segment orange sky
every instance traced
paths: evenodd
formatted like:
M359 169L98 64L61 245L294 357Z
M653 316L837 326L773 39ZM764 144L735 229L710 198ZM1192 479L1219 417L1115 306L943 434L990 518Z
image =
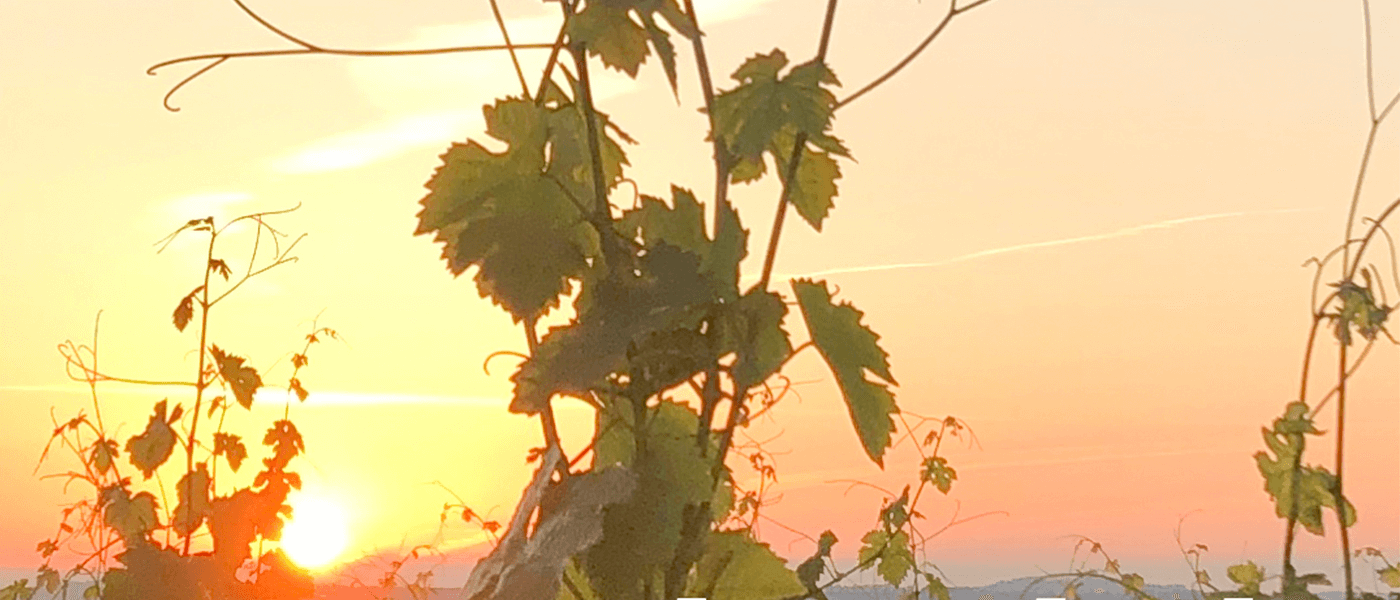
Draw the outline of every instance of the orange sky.
M890 353L900 405L919 414L959 416L975 428L981 449L955 445L948 457L960 476L949 499L931 498L923 512L940 525L960 500L962 515L1006 511L947 531L928 556L962 586L1067 566L1075 533L1093 537L1152 582L1188 579L1171 534L1180 515L1200 508L1186 523L1187 542L1209 545L1208 567L1248 558L1276 572L1282 532L1250 455L1263 448L1259 433L1295 394L1306 328L1311 271L1299 266L1338 241L1367 125L1360 4L1288 0L996 1L965 16L896 79L838 112L835 129L859 162L845 163L835 210L820 236L794 218L786 229L776 270L785 275L821 273L862 310ZM188 243L156 256L152 243L189 218L304 206L278 222L286 231L307 232L297 263L252 281L214 318L213 338L279 380L311 317L350 340L319 346L303 379L314 396L292 412L307 439L306 490L345 503L354 555L433 539L445 484L478 508L504 520L529 474L522 459L539 426L507 412L509 359L479 368L490 351L524 351L522 335L464 279L452 280L427 237L412 237L423 185L449 142L482 137L480 105L517 90L505 56L484 54L410 59L288 58L229 62L175 95L179 113L165 112L160 99L190 68L147 77L143 70L160 60L210 51L282 47L228 3L78 2L0 5L0 204L0 481L0 568L35 566L34 545L56 526L61 486L30 475L50 428L50 406L62 418L87 405L83 386L66 382L56 343L90 340L94 314L102 309L103 371L153 379L180 377L192 369L194 339L169 327L170 309L194 284L200 259ZM894 487L914 478L917 462L907 448L895 451L883 474L863 456L829 372L814 353L790 364L798 392L751 433L778 453L781 500L767 514L810 535L832 527L849 555L879 508L879 495L831 481L857 479ZM612 72L596 76L601 107L638 140L629 174L646 193L662 194L673 181L707 198L712 176L692 68L683 52L680 106L650 61L636 83ZM1400 553L1400 351L1382 344L1356 379L1348 409L1348 493L1360 512L1351 543ZM268 18L321 44L397 48L496 42L486 2L286 0L263 7ZM778 47L799 58L815 49L823 2L696 0L718 83L749 55ZM943 14L940 1L866 0L842 5L828 60L850 92L902 57ZM1400 86L1400 2L1374 3L1378 91L1386 99ZM1400 145L1392 122L1380 136L1360 214L1373 215L1400 191ZM528 2L504 6L517 42L548 41L557 7ZM111 386L104 405L134 434L161 391ZM767 233L777 188L769 181L733 191L747 228ZM589 412L568 402L561 415L567 446L581 448L592 426ZM760 532L786 557L806 555L811 546L771 524ZM1314 566L1334 573L1335 540L1303 536L1302 552L1330 557ZM247 423L274 418L281 397L270 393ZM1317 441L1309 461L1329 463L1331 437ZM464 528L447 532L454 545L472 542ZM544 62L538 53L522 57L528 74ZM1331 364L1333 342L1324 339L1321 364Z

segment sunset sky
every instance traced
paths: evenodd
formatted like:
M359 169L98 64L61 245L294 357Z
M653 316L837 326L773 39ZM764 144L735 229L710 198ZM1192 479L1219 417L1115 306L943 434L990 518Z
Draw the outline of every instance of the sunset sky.
M834 130L859 162L844 161L836 206L820 235L789 216L776 266L776 289L791 295L787 277L814 275L837 286L883 337L902 407L923 416L953 415L970 423L980 445L953 443L946 453L960 478L920 507L933 531L953 517L1005 510L949 529L929 547L951 585L977 585L1069 566L1074 538L1085 534L1153 584L1191 578L1172 535L1179 518L1189 512L1182 541L1210 546L1204 563L1219 582L1225 565L1248 559L1278 572L1283 533L1251 454L1265 448L1260 433L1297 396L1313 270L1302 263L1340 242L1368 124L1361 3L1298 0L997 0L956 18L945 33L893 80L837 112ZM212 314L211 340L285 385L290 358L317 315L346 341L316 345L301 379L313 395L290 413L302 430L309 454L293 463L306 479L305 499L343 512L348 546L337 562L434 541L443 502L455 502L438 481L475 509L504 522L527 479L526 450L541 443L533 419L506 413L513 359L482 365L488 353L525 350L525 338L505 313L479 297L469 278L453 279L428 236L413 237L425 184L451 141L484 140L481 105L520 91L507 57L499 52L412 58L260 57L226 63L173 95L178 114L162 108L162 96L198 66L147 67L176 56L288 46L225 0L0 3L0 584L39 563L33 547L56 529L64 502L60 480L39 480L34 468L52 427L90 407L85 385L68 381L56 345L92 342L93 320L101 310L100 360L104 372L143 379L191 379L198 338L171 327L171 310L199 280L203 238L191 236L156 255L155 243L190 218L302 207L271 222L296 236L300 260L254 279ZM917 479L918 458L906 442L886 459L883 473L862 452L831 373L809 350L786 373L800 385L749 433L776 454L781 500L763 510L785 526L813 536L832 528L848 560L877 517L882 496L854 479L897 489ZM712 197L713 168L691 53L681 52L678 104L653 57L637 79L594 68L598 103L640 145L625 149L643 194L666 195L671 183ZM268 19L315 42L345 48L418 48L500 42L487 1L284 0L253 3ZM1351 546L1400 555L1400 350L1379 343L1353 382L1347 408L1347 491L1359 514ZM815 53L825 3L816 0L695 0L717 85L747 57L779 47L799 62ZM847 0L837 14L828 63L844 85L842 98L902 59L940 19L948 6L936 0ZM118 439L139 433L153 403L191 401L182 388L100 387L107 422L123 422ZM1380 132L1359 215L1374 215L1400 194L1400 133L1394 119ZM1400 1L1374 0L1376 87L1380 103L1400 90ZM752 231L746 275L759 268L778 190L773 180L731 188L746 228ZM502 3L515 42L549 42L558 25L558 6L532 1ZM460 584L484 540L465 526L448 527L441 541L452 553L439 582ZM1302 535L1303 572L1321 569L1340 581L1334 515L1326 514L1327 539ZM280 415L286 394L270 388L250 413L232 412L230 428L253 437ZM584 447L592 430L592 411L576 401L558 401L564 444L572 453ZM759 535L788 559L802 560L814 546L769 521ZM1318 391L1334 383L1336 342L1321 336L1314 380ZM1307 461L1332 467L1332 435L1311 442ZM231 236L220 254L239 268L252 238ZM546 52L521 55L527 76L537 79ZM37 474L68 470L71 456L56 454ZM1319 428L1335 432L1335 411L1323 411ZM1358 566L1357 583L1371 590L1371 569ZM805 340L796 312L787 329Z

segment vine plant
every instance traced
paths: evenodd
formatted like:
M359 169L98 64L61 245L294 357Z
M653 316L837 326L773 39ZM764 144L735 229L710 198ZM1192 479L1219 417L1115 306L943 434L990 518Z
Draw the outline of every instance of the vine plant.
M475 567L464 589L471 600L526 598L646 600L692 596L753 599L822 597L822 588L849 575L834 572L820 585L835 537L821 535L816 555L794 571L751 535L760 501L750 492L738 499L727 459L735 452L734 437L775 397L768 383L800 349L815 348L834 373L864 453L881 468L901 415L889 386L897 384L876 333L861 322L864 313L835 297L827 281L799 278L788 282L789 290L773 289L773 267L789 205L818 232L833 206L841 165L851 153L831 131L835 111L886 81L915 58L956 18L990 1L953 2L931 32L905 59L843 101L832 92L840 84L826 60L838 2L828 0L816 56L795 65L781 49L754 55L732 73L737 85L720 91L712 82L699 18L692 0L561 0L561 25L553 43L513 43L495 0L490 1L505 44L398 51L329 49L273 25L241 0L232 0L252 19L297 48L197 55L159 63L150 71L189 61L204 65L171 88L169 96L191 80L232 59L294 54L404 55L505 50L512 59L521 90L484 107L486 133L507 146L497 154L475 141L451 145L427 185L415 235L433 234L454 277L474 268L476 288L522 325L529 352L512 377L511 412L539 417L544 445L530 455L540 465L493 550ZM592 60L635 78L648 57L655 56L677 96L676 34L692 48L714 151L714 199L706 204L683 185L671 185L668 199L644 194L631 209L614 205L611 196L629 164L622 144L636 143L593 103ZM936 451L941 432L925 440L936 448L923 462L918 492L889 498L876 529L864 537L859 570L875 568L891 583L899 585L916 566L913 507L928 484L947 494L956 473ZM776 175L782 186L757 285L741 288L740 262L749 252L749 233L729 199L730 184L751 182ZM564 457L552 403L565 396L589 404L596 412L596 430L583 454ZM549 49L538 85L532 90L516 53ZM795 346L782 322L795 303L812 338ZM541 332L541 319L562 307L572 297L572 320ZM723 527L733 514L750 511L748 527ZM938 578L928 575L925 582L948 597ZM943 427L963 426L950 416Z
M301 350L292 355L287 404L281 418L272 423L261 440L268 450L262 469L242 488L230 483L251 455L243 437L224 428L230 409L251 409L256 392L264 386L262 375L244 359L213 344L210 318L215 307L251 278L298 259L290 254L302 237L282 247L283 234L265 220L288 210L245 215L218 226L212 216L188 221L160 243L163 251L178 235L208 234L199 284L178 302L171 321L181 333L198 317L197 367L192 381L156 381L107 375L98 368L97 325L91 347L67 342L60 346L71 379L87 382L92 400L91 416L82 412L56 426L39 462L41 466L56 445L72 452L79 468L50 476L91 488L87 496L64 508L55 536L37 544L43 562L32 585L24 578L0 590L0 600L30 600L42 591L59 598L80 592L84 599L125 600L169 600L253 598L272 600L310 597L311 576L288 560L280 548L264 549L263 541L276 542L291 510L285 503L290 492L301 487L301 477L288 467L306 448L289 414L292 395L302 402L310 395L298 377L307 364L310 346L323 338L337 338L335 330L314 325ZM97 384L107 381L193 390L193 406L164 399L156 403L145 429L122 444L104 417ZM215 250L222 235L236 224L254 224L255 238L247 267L240 276ZM71 553L77 556L75 564L61 573L52 561ZM270 241L273 248L271 258L258 265L258 251ZM173 488L167 485L171 472L180 474ZM221 463L230 471L221 478Z

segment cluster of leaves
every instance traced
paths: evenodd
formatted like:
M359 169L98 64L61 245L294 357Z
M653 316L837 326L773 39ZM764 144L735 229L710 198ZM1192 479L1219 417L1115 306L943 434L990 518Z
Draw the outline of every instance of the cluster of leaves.
M486 132L507 147L495 154L476 141L451 145L427 186L416 234L434 234L451 274L461 275L474 266L477 290L525 325L533 348L514 374L510 411L549 418L551 401L563 395L590 403L598 413L590 469L541 468L504 537L467 586L475 598L505 598L521 593L512 574L523 571L554 573L548 596L629 600L679 595L762 599L801 595L808 586L746 528L722 529L729 516L758 507L751 493L739 500L726 463L735 429L746 425L753 398L797 351L783 324L792 298L800 309L814 346L834 372L864 453L882 466L897 413L887 355L855 306L834 300L826 282L796 279L790 296L759 286L740 288L740 263L749 253L749 232L728 202L707 206L683 186L671 185L669 199L643 194L631 209L612 206L607 193L624 180L626 135L592 107L585 63L580 59L578 76L564 69L568 90L545 77L539 97L509 97L485 107ZM708 107L732 182L750 182L766 174L765 155L791 185L784 197L817 230L832 207L840 172L833 157L850 155L830 131L837 79L821 59L798 65L782 76L787 57L778 50L750 58L733 73L738 86L720 93ZM621 1L588 0L566 9L569 52L599 56L604 64L633 76L653 48L674 87L674 48L658 17L692 42L700 32L673 0ZM535 324L571 296L573 313L569 323L551 328L534 344ZM601 477L626 479L607 494L581 493ZM535 549L562 530L574 536L549 552ZM533 537L526 532L532 494L540 498ZM947 493L950 469L930 479ZM729 419L717 430L713 420L727 404Z
M301 487L300 475L288 469L293 459L306 450L299 430L286 416L272 423L261 440L268 453L247 487L229 486L229 474L219 479L221 465L236 475L250 456L242 436L224 429L225 416L234 405L250 410L257 392L265 385L261 374L242 357L207 342L208 313L224 296L210 297L209 284L213 274L228 280L232 272L223 260L211 258L205 266L203 283L181 299L172 317L176 329L183 332L200 309L199 341L202 347L192 409L165 399L156 403L144 429L120 443L103 424L96 383L104 381L146 382L103 375L85 362L84 351L96 362L96 353L86 346L63 345L70 369L78 369L92 390L94 418L81 414L55 429L43 456L57 443L74 452L82 471L69 471L64 477L90 485L91 494L65 509L57 534L37 546L44 561L32 588L25 579L0 590L0 600L28 600L40 591L65 596L76 577L89 580L83 598L109 600L181 600L206 597L223 598L295 599L311 597L311 577L276 548L263 552L261 541L276 542L292 509L285 503L291 491ZM323 336L336 337L336 331L321 327L308 335L304 349L293 356L293 371L287 390L303 401L308 395L297 376L308 363L307 350ZM220 231L211 218L192 220L178 231L208 232L210 257ZM78 554L79 562L62 576L51 563L65 548ZM242 279L231 283L228 292L267 268L292 261L281 250L272 264L256 271L251 264ZM179 468L171 507L161 499L169 497L159 473ZM277 234L257 214L241 217ZM216 427L199 429L200 418L217 418Z

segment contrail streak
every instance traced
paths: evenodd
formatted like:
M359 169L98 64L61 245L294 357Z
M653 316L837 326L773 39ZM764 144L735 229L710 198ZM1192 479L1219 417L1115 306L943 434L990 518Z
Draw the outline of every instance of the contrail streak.
M906 263L839 268L810 272L799 275L780 275L779 278L811 277L840 274L872 272L905 269L938 267L990 256L1028 250L1124 237L1152 230L1167 229L1180 225L1224 218L1266 214L1271 214L1316 211L1320 208L1291 208L1256 211L1248 211L1221 213L1174 219L1143 225L1124 228L1111 232L1063 239L1029 243L980 251L938 261ZM752 279L756 281L756 276L744 279Z

